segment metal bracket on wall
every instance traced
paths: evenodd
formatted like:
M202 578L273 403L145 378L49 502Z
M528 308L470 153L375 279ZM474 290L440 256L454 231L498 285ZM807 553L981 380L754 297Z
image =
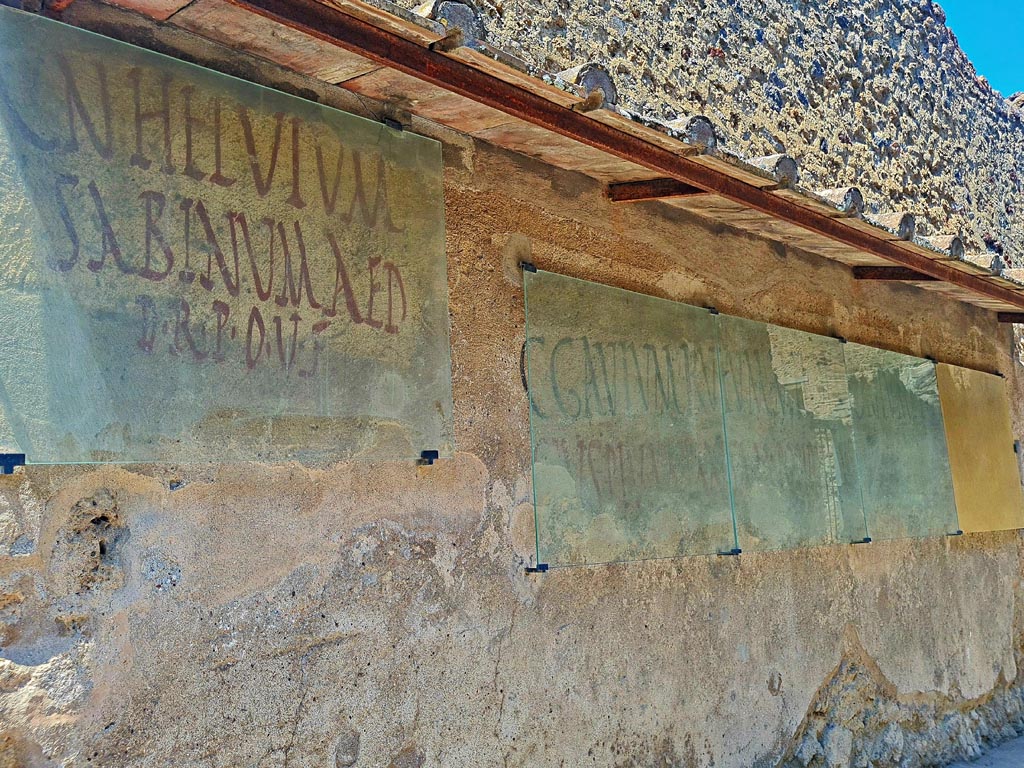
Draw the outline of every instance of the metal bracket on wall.
M540 563L535 567L527 566L524 571L529 574L546 573L549 569L549 564L545 563Z
M717 553L720 556L739 556L743 551L739 548L735 548L730 550L725 551L721 551Z
M854 545L861 544L868 544L872 542L871 537L864 537L863 539L850 542Z
M386 126L392 129L400 132L404 130L404 125L399 121L391 117L386 116L382 118L382 123Z
M26 455L23 453L9 453L5 454L0 454L0 474L12 474L16 466L24 466L26 462Z
M527 341L524 340L521 348L520 361L520 367L521 381L524 392L528 394L529 390L526 359Z
M533 263L525 261L520 261L519 264L520 269L533 273L537 273L537 268Z
M706 307L706 308L709 313L713 315L717 315L720 313L719 312L716 307L711 306Z
M950 532L945 535L949 536L960 536L964 535L962 530L958 530L954 532Z
M439 451L435 450L423 450L421 453L420 458L415 461L418 466L424 466L433 465L439 458Z

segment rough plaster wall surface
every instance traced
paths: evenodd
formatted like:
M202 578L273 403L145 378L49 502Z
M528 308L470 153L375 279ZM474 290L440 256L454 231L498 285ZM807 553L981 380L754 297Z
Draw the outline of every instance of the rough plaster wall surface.
M1018 673L1021 552L1017 533L562 570L527 576L533 540L527 403L518 368L524 333L523 298L514 264L526 255L545 268L732 313L1008 374L1019 389L1008 333L988 313L907 287L858 283L839 265L717 226L656 203L613 208L595 183L418 122L412 128L444 140L457 457L429 467L387 463L325 466L34 467L0 482L0 766L276 766L607 766L626 767L924 766L975 753L982 744L1024 729ZM148 28L138 39L223 67L223 51ZM229 67L319 98L333 93L260 64L232 59Z
M654 3L635 0L608 0L571 3L567 0L481 0L477 5L491 43L555 73L590 61L605 67L613 79L622 108L667 121L702 113L711 118L727 150L748 158L787 152L800 163L802 183L811 188L859 186L873 212L911 211L929 222L918 234L961 234L970 250L1000 252L1013 267L1024 265L1024 199L1019 168L1024 158L1024 113L980 79L947 25L940 5L929 0L664 0Z

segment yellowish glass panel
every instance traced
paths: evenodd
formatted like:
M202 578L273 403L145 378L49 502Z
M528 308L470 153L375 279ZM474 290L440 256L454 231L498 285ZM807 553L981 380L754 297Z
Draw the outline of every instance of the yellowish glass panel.
M1024 528L1024 508L1019 471L1013 450L1013 436L1005 381L999 376L941 363L937 370L938 388L945 426L954 491L960 525L964 532L993 531Z

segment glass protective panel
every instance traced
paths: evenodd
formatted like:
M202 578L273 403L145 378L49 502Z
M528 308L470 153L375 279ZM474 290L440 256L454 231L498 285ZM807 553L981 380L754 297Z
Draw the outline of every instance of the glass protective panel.
M850 405L840 340L723 315L718 316L722 384L739 545L743 551L790 548L861 541L866 535L855 463Z
M0 7L0 394L4 447L26 451L30 462L388 458L412 458L431 448L449 456L453 447L441 152L436 142L32 15Z
M706 310L549 273L524 273L527 314L527 343L538 560L554 565L582 564L729 551L735 546L725 456L713 318Z
M934 362L887 351L850 343L844 346L852 402L858 461L869 535L874 539L932 536L955 532L958 527Z
M937 367L938 389L945 426L956 508L961 529L965 532L974 532L1018 529L1024 527L1024 505L1022 501L1020 476L1013 448L1013 434L1005 381L1001 376L940 363Z

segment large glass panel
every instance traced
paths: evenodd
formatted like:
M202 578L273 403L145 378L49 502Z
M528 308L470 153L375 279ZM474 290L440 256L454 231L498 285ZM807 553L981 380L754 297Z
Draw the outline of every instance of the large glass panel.
M413 458L430 449L449 456L453 447L441 151L433 141L29 14L0 7L0 406L5 414L0 440L27 453L30 462L383 458Z
M735 546L725 456L713 318L706 310L553 274L526 272L527 342L538 560L557 566L731 551Z
M719 316L721 371L738 538L741 550L763 550L862 541L866 535L855 461L849 398L843 361L842 344L839 340L728 316Z
M858 460L869 534L874 539L932 536L955 532L958 528L934 362L852 343L844 345L852 401Z
M938 364L937 369L938 390L945 427L956 507L960 526L966 532L1006 530L1024 528L1024 506L1022 502L1021 481L1013 446L1013 435L1005 380L999 376L956 366Z

